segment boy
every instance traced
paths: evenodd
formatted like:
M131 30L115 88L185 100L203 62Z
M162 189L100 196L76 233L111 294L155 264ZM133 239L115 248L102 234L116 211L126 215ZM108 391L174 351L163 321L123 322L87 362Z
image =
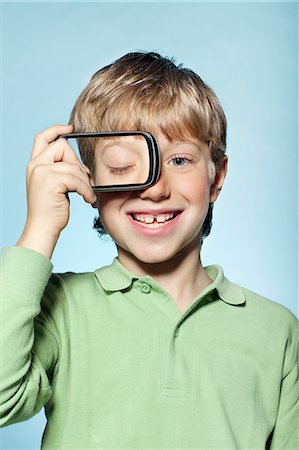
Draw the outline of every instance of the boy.
M298 370L297 366L298 332L296 317L285 308L229 281L219 266L202 267L200 256L201 241L210 233L213 205L221 190L227 170L225 115L213 91L194 73L155 53L131 53L97 72L77 100L71 116L71 126L54 126L37 135L27 173L28 214L23 234L15 247L5 249L2 262L4 286L3 304L5 321L2 332L1 424L5 425L30 418L44 406L48 421L43 437L43 449L254 449L289 450L298 448ZM93 147L82 149L83 167L64 138L56 140L63 133L136 129L153 132L159 144L162 162L160 178L153 186L141 191L94 194L91 185L93 170ZM69 202L67 193L75 190L101 214L94 225L100 232L107 231L116 243L118 256L111 265L88 274L51 274L52 266L50 259L62 229L68 224Z

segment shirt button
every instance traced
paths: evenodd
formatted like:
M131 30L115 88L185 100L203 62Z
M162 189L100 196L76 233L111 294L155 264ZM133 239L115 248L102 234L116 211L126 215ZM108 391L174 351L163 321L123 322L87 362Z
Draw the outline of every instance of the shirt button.
M147 294L151 292L151 287L147 284L142 284L140 288L141 292Z

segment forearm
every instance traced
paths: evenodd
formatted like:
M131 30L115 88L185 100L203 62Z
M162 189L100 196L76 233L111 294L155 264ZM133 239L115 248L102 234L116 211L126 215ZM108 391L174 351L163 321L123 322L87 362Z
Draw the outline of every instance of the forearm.
M16 244L17 247L21 247L33 250L45 256L50 260L54 251L57 242L60 234L55 234L50 228L50 230L46 227L39 225L30 224L26 223L24 230L20 238Z
M289 366L284 375L281 383L279 407L270 447L269 450L299 450L299 376L298 357L299 353L298 336L298 321L294 328L291 338L292 344L289 348L290 358L286 355L285 360L291 359Z
M34 326L34 319L40 312L40 302L46 285L50 276L52 268L52 263L38 253L14 247L4 250L1 256L1 336L0 393L1 406L0 425L4 425L25 419L34 414L39 410L50 394L50 388L45 370L39 360L32 361L32 349L35 337Z

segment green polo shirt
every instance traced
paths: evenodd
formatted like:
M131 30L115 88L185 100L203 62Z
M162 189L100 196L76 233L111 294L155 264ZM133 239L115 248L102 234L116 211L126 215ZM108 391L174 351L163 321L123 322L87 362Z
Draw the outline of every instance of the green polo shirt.
M89 273L51 274L53 266L45 256L27 249L12 247L5 249L2 256L1 383L1 426L28 419L44 406L48 422L44 433L42 446L43 450L70 449L163 449L298 450L298 320L288 309L231 282L224 276L222 267L215 265L204 268L213 282L198 295L183 313L179 312L171 296L149 276L137 276L125 269L116 258L111 265Z

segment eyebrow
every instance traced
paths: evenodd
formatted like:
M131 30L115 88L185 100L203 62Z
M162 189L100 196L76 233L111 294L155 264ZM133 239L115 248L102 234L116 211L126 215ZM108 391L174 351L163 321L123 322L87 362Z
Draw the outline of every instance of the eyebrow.
M120 138L111 140L111 138L109 138L109 140L102 139L98 139L98 141L96 145L101 141L101 145L103 145L103 149L109 148L110 147L114 145L117 145L123 141L124 140Z
M100 139L103 143L105 148L108 148L114 145L118 145L122 143L126 143L133 144L137 141L144 141L146 144L146 141L143 136L134 135L131 136L135 138L131 141L129 141L125 138L128 138L128 136L110 137L107 139L103 138L105 139L98 138L97 143L101 142L100 141Z
M190 140L186 141L186 140L184 141L176 141L172 144L173 146L173 148L171 150L169 149L166 150L168 151L166 152L177 149L175 148L181 146L186 146L191 145L195 147L199 150L202 151L202 145L200 141Z
M140 149L135 146L137 141L133 140L132 142L129 142L121 137L116 139L110 140L105 142L105 139L103 142L104 146L100 149L103 157L107 151L109 149L115 146L120 145L124 142L127 146L127 148L131 153L132 154L139 155L140 153ZM148 150L147 144L145 141L146 146L146 150Z

